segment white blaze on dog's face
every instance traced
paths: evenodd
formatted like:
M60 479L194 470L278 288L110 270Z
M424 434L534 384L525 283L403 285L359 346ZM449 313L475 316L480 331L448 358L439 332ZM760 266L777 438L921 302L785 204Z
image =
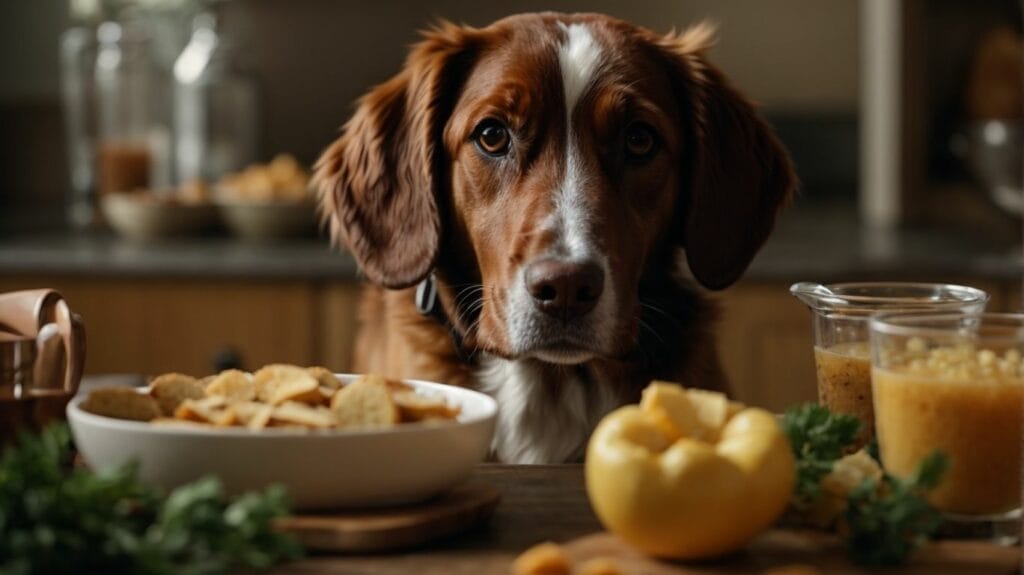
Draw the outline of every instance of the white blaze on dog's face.
M554 363L575 364L600 356L619 356L635 342L639 311L638 286L648 257L661 255L656 244L670 245L665 239L676 205L679 165L671 160L679 154L679 109L665 75L641 47L624 42L620 30L594 22L552 22L511 35L499 47L484 53L469 75L445 133L446 146L453 159L452 180L453 201L478 261L484 292L475 343L506 356L531 357Z
M344 240L369 280L393 289L411 286L436 269L442 299L468 347L506 358L534 358L553 363L576 364L598 357L620 358L635 348L642 314L641 291L666 290L681 247L692 272L702 285L716 290L735 282L770 232L777 212L792 192L794 179L787 155L751 105L702 57L711 37L706 26L663 37L623 21L597 14L567 15L548 13L513 16L482 29L445 25L428 33L412 52L402 72L366 95L341 137L325 151L316 168L323 208L336 238Z

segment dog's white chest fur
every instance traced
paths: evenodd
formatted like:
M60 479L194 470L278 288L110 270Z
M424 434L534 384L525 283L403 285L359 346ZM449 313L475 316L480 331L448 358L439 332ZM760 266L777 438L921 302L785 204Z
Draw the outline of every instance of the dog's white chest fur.
M482 362L478 377L482 391L494 397L498 405L498 416L496 432L492 447L498 459L506 463L532 464L557 463L582 459L589 436L603 415L620 405L622 401L609 383L597 377L588 377L586 381L575 368L564 368L531 360L509 360L487 357Z

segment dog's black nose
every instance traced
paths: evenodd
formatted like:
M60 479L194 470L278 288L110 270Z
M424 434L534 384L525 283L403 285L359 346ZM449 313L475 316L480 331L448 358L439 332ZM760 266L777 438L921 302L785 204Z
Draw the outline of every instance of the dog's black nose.
M583 316L595 307L603 291L604 285L604 273L599 265L591 261L575 263L549 258L529 263L525 271L526 287L536 306L547 314L564 319L571 319Z

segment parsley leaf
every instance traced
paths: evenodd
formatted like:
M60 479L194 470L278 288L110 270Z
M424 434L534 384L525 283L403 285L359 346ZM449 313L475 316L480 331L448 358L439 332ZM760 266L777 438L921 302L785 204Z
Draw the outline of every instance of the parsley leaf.
M302 550L292 539L271 529L273 520L287 513L286 497L282 488L273 487L228 501L217 478L205 478L172 491L165 499L162 492L139 483L135 465L93 472L72 466L71 436L65 424L50 426L37 435L22 434L16 445L5 448L0 456L0 572L15 575L81 573L107 573L207 575L238 569L257 569L300 556Z
M826 407L813 404L805 404L787 410L783 417L782 426L789 440L797 465L797 480L794 496L796 507L808 506L819 498L821 492L820 482L832 469L836 460L843 456L845 450L855 442L861 426L859 419L851 415L831 413Z
M948 457L937 451L923 460L915 474L904 481L884 472L880 479L867 478L846 495L846 506L840 531L844 536L848 555L857 563L868 566L891 566L903 563L911 552L929 540L941 526L943 516L927 502L926 494L939 485L949 466ZM833 470L835 464L854 443L860 428L860 422L856 417L832 413L823 406L809 404L791 408L784 414L782 424L796 459L797 475L793 505L798 509L808 509L821 495L821 480ZM868 452L877 459L877 445L871 444Z

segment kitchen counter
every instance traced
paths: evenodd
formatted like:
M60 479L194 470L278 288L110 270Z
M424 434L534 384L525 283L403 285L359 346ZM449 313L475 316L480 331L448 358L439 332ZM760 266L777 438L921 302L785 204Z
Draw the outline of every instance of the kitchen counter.
M170 240L150 243L130 242L109 234L78 234L61 232L0 237L0 274L75 275L85 276L217 278L355 280L358 268L350 255L331 249L326 239L300 239L274 243L248 243L225 237L206 237Z
M854 210L847 208L802 207L785 212L774 233L750 266L746 279L770 281L832 281L863 278L938 280L946 278L975 277L996 280L1020 280L1024 275L1024 261L1018 251L985 239L981 234L969 235L932 229L870 230L859 225ZM63 230L40 233L11 233L0 235L0 276L20 274L41 275L61 274L94 277L147 277L288 279L355 281L358 271L351 256L330 248L325 238L313 238L270 244L247 243L221 236L175 240L153 243L133 243L109 234L74 234Z

